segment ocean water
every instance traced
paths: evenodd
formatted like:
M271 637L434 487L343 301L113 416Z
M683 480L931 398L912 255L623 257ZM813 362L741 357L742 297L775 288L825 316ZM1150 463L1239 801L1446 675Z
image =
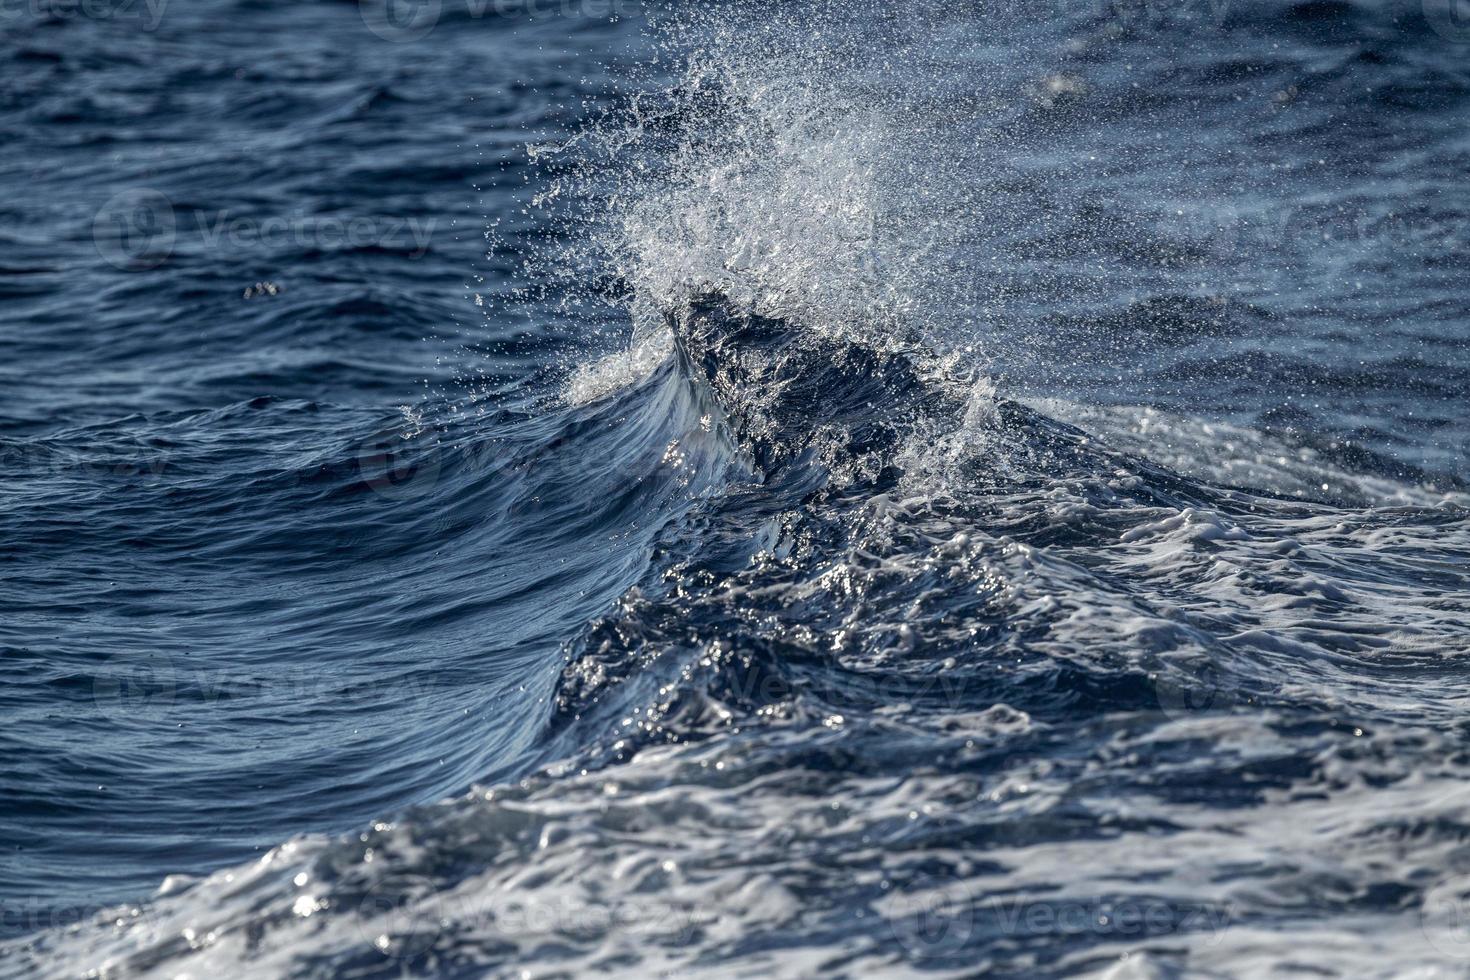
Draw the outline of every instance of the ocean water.
M714 976L1465 977L1470 957L1470 17L1452 0L1145 0L635 4L631 0L21 1L0 17L0 977L393 977Z

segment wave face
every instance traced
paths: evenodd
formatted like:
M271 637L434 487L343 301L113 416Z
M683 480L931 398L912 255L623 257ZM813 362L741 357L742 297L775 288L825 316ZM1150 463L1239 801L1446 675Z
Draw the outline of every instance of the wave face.
M431 34L345 7L250 3L199 4L138 38L107 21L37 22L0 41L22 87L55 74L144 81L136 44L156 45L215 144L172 133L193 166L161 173L153 151L121 152L109 179L171 200L172 252L98 267L94 241L29 235L0 279L36 333L9 331L32 395L0 428L0 459L17 490L0 508L5 711L14 772L0 773L0 820L17 852L0 874L0 976L461 977L583 974L1111 976L1459 976L1469 958L1465 658L1470 652L1470 490L1464 409L1461 127L1468 90L1443 19L1343 3L1005 9L982 4L722 4L544 17L534 7L441 8ZM130 126L71 86L71 96L2 103L14 130L81 173L89 159L66 140L129 146ZM444 233L413 258L384 245L323 244L322 217L345 209L460 221L468 185L483 187L490 242ZM305 235L211 242L216 212L259 222L265 183L322 205ZM222 69L241 34L270 37L270 67ZM77 272L97 287L94 322L75 323Z

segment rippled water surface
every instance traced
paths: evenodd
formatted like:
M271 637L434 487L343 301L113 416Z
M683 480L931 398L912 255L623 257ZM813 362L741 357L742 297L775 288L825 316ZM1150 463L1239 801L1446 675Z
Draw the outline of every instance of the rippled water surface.
M0 8L0 771L0 976L219 977L842 975L1459 977L1470 971L1470 667L1470 28L1453 5L1339 2L674 4L122 1Z

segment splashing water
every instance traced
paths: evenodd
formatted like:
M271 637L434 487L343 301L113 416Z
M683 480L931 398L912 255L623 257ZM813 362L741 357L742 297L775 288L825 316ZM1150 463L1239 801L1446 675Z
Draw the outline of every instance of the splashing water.
M939 43L940 7L919 5L905 15L909 35L929 27L928 37L879 48L872 43L892 17L881 4L825 3L809 5L720 4L680 9L658 24L660 58L641 79L646 88L565 145L537 148L538 158L559 171L544 205L561 207L580 230L566 251L545 254L529 267L534 278L556 279L581 296L592 268L596 281L616 283L610 298L630 311L638 336L663 331L665 315L711 287L755 314L796 319L821 334L890 344L917 337L936 347L945 337L976 334L952 260L972 230L974 189L939 164L958 140L935 131L929 80L894 77L892 66L914 48Z

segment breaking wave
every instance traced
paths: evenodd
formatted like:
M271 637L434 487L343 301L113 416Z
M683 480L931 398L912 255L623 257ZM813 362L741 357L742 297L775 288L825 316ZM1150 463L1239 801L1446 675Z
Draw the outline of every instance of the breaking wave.
M1079 191L1101 175L1130 188L1130 150L1094 162L1083 123L1106 115L1123 136L1152 127L1154 105L1089 94L1160 46L1156 35L1083 12L1040 27L942 5L823 4L678 7L659 28L659 59L632 72L626 95L571 136L537 144L539 234L494 312L544 302L586 332L551 397L445 422L438 502L499 514L497 548L536 558L510 585L529 628L511 645L526 719L461 794L402 810L347 836L308 834L212 875L170 878L153 898L13 946L0 975L94 971L102 975L354 977L685 973L1181 976L1268 975L1301 967L1344 977L1455 969L1467 951L1458 912L1470 882L1464 835L1469 526L1465 481L1426 464L1393 469L1339 431L1255 421L1188 411L1199 386L1163 409L1105 395L1138 345L1178 369L1186 336L1196 358L1236 356L1208 346L1258 314L1213 292L1240 255L1140 227L1147 198L1099 210ZM1107 254L1101 281L1129 297L1131 319L1083 307ZM1211 63L1175 84L1190 91L1242 68ZM489 456L451 452L489 429L497 442ZM1109 350L1116 360L1100 378L1083 374Z

